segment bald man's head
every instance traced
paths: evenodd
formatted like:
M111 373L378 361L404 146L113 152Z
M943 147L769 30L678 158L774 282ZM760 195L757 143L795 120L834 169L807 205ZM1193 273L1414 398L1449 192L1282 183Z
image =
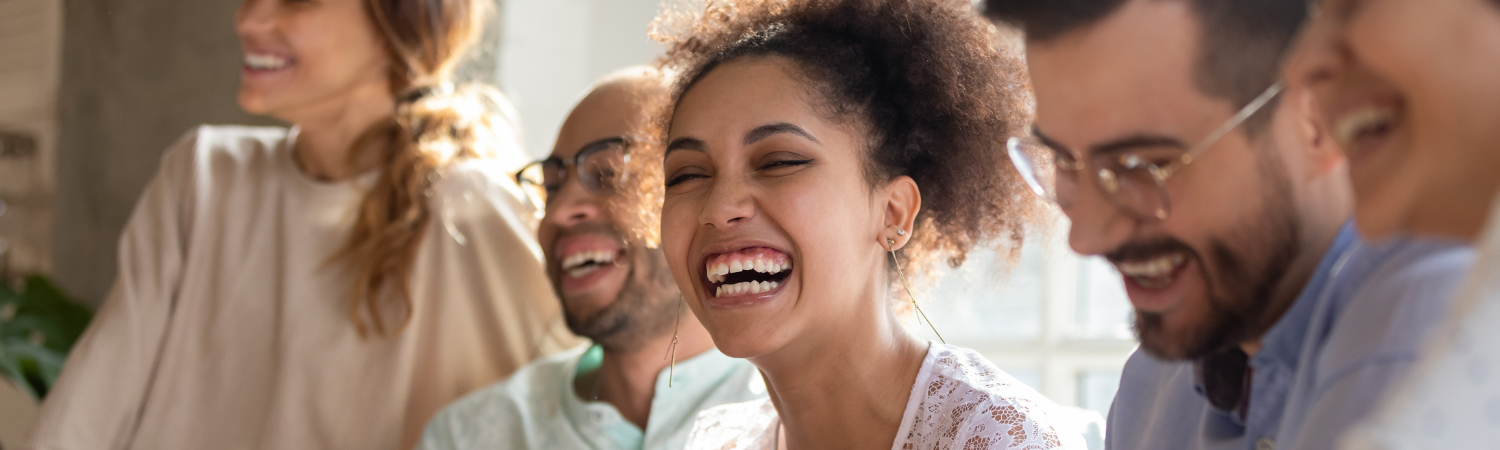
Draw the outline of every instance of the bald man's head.
M641 127L649 114L648 107L657 101L664 99L668 92L665 78L658 69L650 67L638 66L620 70L605 76L595 83L569 114L562 126L551 155L566 159L577 152L585 144L601 138L630 135Z
M539 228L539 242L544 249L549 277L562 303L569 328L612 351L628 351L650 338L670 331L678 292L660 251L628 242L607 206L614 194L579 176L601 178L624 166L618 155L626 152L650 116L650 109L668 95L666 76L652 67L634 67L617 71L599 80L571 111L560 130L550 157L561 164L561 185L547 195L546 214ZM608 165L610 170L597 170Z

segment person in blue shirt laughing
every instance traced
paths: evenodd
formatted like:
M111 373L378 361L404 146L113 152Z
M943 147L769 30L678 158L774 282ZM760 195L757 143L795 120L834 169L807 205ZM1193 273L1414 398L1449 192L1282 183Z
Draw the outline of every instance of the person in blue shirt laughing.
M660 249L651 249L624 233L610 203L628 171L628 153L640 141L631 134L642 125L652 102L666 95L665 78L653 68L627 68L602 80L575 108L563 125L551 156L526 167L518 176L519 184L547 207L538 233L549 276L562 303L568 328L593 342L590 346L541 360L519 370L511 379L466 396L439 413L427 427L419 448L426 450L487 449L681 449L698 410L765 397L765 388L753 364L718 353L703 326L684 306Z
M1024 28L1037 111L1032 135L1012 138L1006 148L1035 191L1056 204L1071 219L1070 244L1076 252L1106 257L1122 273L1141 346L1126 364L1107 426L1106 447L1116 449L1227 449L1316 448L1310 435L1334 435L1351 424L1414 358L1416 345L1441 315L1445 298L1472 257L1462 246L1399 239L1373 246L1363 244L1348 221L1353 207L1345 159L1318 121L1307 89L1286 90L1278 78L1281 57L1307 15L1304 0L987 0L986 15Z

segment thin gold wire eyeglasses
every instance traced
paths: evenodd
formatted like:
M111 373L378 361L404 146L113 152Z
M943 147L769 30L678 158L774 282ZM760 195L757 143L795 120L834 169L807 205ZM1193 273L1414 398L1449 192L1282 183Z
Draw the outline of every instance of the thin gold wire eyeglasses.
M1092 166L1095 182L1114 205L1140 219L1160 221L1170 216L1171 205L1166 185L1167 179L1191 163L1257 112L1284 90L1284 83L1278 82L1269 87L1204 139L1186 151L1170 146L1145 147L1122 152L1098 153L1084 162L1075 158L1072 153L1049 145L1034 136L1012 137L1007 142L1007 152L1014 166L1033 191L1047 201L1065 207L1077 193L1080 173Z

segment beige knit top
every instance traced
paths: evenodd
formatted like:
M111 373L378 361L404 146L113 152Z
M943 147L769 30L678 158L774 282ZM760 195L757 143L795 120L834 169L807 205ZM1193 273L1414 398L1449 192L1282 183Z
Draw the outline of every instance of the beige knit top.
M536 217L499 160L470 161L448 169L430 195L434 215L410 278L415 307L409 327L394 336L360 338L349 316L350 272L329 258L343 244L372 173L353 182L323 183L308 178L293 163L289 146L296 132L288 129L203 126L188 134L168 151L125 228L119 248L119 277L109 296L69 358L58 384L45 403L29 449L411 449L429 418L449 401L501 379L534 358L575 344L563 325L534 237Z

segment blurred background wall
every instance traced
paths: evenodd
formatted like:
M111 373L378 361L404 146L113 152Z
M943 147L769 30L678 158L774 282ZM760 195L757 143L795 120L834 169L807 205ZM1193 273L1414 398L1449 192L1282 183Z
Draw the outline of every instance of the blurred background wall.
M0 41L15 31L42 29L56 34L60 23L61 43L28 41L17 46L43 48L31 57L37 66L58 67L51 72L33 70L25 81L0 78L0 92L13 90L28 94L27 119L17 121L1 115L0 125L17 124L36 133L46 149L27 163L4 166L12 172L27 172L26 183L0 171L0 194L14 206L3 222L19 229L28 267L52 272L68 291L92 306L103 300L114 278L116 240L142 189L157 169L160 155L173 140L196 124L275 124L270 120L241 113L235 101L241 54L232 24L238 0L0 0ZM646 37L646 29L659 4L658 0L506 0L497 4L502 12L473 60L459 72L464 78L498 84L518 105L528 150L537 156L548 152L558 126L577 96L594 79L619 67L651 61L658 47ZM0 77L5 77L6 54L0 46ZM50 149L55 119L56 151ZM11 185L28 185L22 196ZM24 10L29 16L6 14L12 10ZM51 26L37 14L53 16ZM16 210L34 205L38 212ZM2 115L11 109L0 105Z
M56 158L55 145L62 32L62 6L60 0L0 0L0 274L12 271L48 271L53 264L51 247Z
M53 236L54 274L69 292L93 306L103 299L112 282L117 265L114 255L119 233L135 204L136 198L157 168L164 148L193 125L204 123L271 123L242 113L234 103L241 57L232 19L239 2L229 0L64 0L61 88L59 92L56 211Z

